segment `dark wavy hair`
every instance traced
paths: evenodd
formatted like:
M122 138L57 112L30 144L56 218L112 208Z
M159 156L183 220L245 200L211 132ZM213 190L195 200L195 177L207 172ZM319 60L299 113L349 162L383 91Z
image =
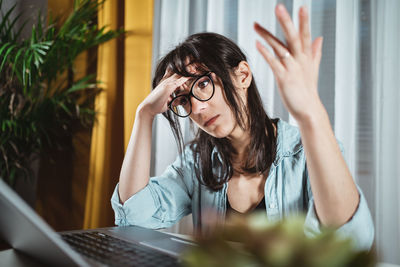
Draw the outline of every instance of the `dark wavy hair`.
M231 79L234 69L242 61L247 61L245 55L233 41L221 35L214 33L198 33L190 36L161 59L156 68L152 84L153 90L162 79L167 68L182 76L193 77L198 76L188 72L186 68L189 59L190 63L195 63L201 72L213 71L222 81L224 96L238 124L241 128L250 130L251 140L247 152L247 161L237 171L250 174L259 173L267 177L270 166L275 159L276 151L276 138L274 134L273 122L268 116L265 111L253 77L252 81L247 91L247 99L246 108L243 113L243 105ZM238 154L227 138L215 138L199 128L194 140L190 144L196 162L195 171L200 182L212 190L217 191L232 177L234 169L232 165L232 159ZM184 143L178 117L169 110L163 114L169 122L178 146L179 152L183 153ZM215 148L218 153L219 157L212 156ZM220 173L215 171L215 166L222 168Z

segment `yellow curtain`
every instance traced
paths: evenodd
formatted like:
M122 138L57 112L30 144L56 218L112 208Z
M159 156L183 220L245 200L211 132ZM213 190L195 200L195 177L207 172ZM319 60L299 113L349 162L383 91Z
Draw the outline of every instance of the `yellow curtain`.
M126 29L133 32L125 40L125 57L124 110L125 117L124 118L124 142L125 150L128 144L134 120L136 108L140 103L149 93L151 89L151 68L152 46L152 31L153 9L153 0L126 0L125 5L125 25Z
M98 15L99 27L105 25L115 29L122 27L127 31L125 38L111 41L98 48L98 60L97 79L102 81L103 92L97 97L95 105L98 114L97 121L93 129L91 147L89 172L84 221L84 228L94 228L114 225L114 216L110 203L111 195L118 180L123 157L132 127L136 109L138 105L150 91L152 36L153 0L121 0L115 1L107 0Z

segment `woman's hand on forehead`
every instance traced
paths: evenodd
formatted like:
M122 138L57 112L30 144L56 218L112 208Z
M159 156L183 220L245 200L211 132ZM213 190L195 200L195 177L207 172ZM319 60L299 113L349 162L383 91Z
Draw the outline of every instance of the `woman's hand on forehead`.
M185 94L189 94L193 81L198 77L193 77L184 77L187 78L187 79L184 83L179 86L171 93L170 98L168 101L168 103L175 97L179 95ZM200 67L198 63L189 63L186 67L186 71L194 75L200 76L203 75L203 68ZM172 77L175 75L180 78L182 78L185 76L182 76L178 74L173 72L172 68L167 68L163 77L160 82L160 83L168 78Z
M160 82L160 83L169 78L174 79L172 80L177 80L184 77L178 74L173 72L171 68L167 68L163 77ZM174 97L180 94L185 91L182 87L183 84L187 84L187 86L189 86L191 82L191 77L185 77L186 78L188 78L189 79L175 89L170 95L171 99L168 102Z
M163 77L157 86L152 91L144 100L141 104L140 108L146 113L154 117L156 115L167 111L168 107L168 103L172 100L172 96L173 92L182 86L190 77L184 77L174 73L171 69L167 68Z

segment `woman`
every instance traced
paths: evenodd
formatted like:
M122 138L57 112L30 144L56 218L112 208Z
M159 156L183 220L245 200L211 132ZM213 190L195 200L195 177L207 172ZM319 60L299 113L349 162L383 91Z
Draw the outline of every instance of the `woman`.
M278 5L275 11L284 33L288 44L283 44L263 27L255 23L255 31L273 48L276 58L258 41L256 47L270 66L276 79L283 102L298 124L299 129L280 120L271 120L265 112L250 68L243 53L232 41L218 34L203 33L190 36L162 59L158 65L153 82L153 90L138 107L131 137L121 170L120 180L112 197L112 206L115 211L116 225L138 225L151 228L161 228L170 226L186 215L192 213L195 230L206 232L213 228L213 223L222 223L229 212L247 213L257 208L265 210L269 218L276 219L306 211L305 231L310 234L318 233L321 225L338 227L338 233L355 238L357 249L368 249L372 245L374 232L372 221L364 196L353 180L331 128L327 113L318 95L317 84L322 45L322 37L311 42L307 10L303 6L299 12L299 33L295 28L284 6ZM160 176L149 179L152 128L153 118L161 112L170 122L182 155ZM199 128L195 140L183 149L178 117L188 117Z

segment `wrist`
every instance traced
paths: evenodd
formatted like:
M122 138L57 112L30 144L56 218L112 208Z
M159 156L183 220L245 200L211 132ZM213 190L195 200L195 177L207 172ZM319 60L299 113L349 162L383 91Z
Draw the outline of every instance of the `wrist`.
M146 106L142 104L144 103L140 103L136 110L136 119L144 120L149 121L153 121L155 117L155 114L151 113L146 107Z
M300 129L307 129L324 126L326 123L330 124L328 113L322 103L323 102L317 102L315 106L309 109L308 110L308 111L303 113L297 120L298 125Z

